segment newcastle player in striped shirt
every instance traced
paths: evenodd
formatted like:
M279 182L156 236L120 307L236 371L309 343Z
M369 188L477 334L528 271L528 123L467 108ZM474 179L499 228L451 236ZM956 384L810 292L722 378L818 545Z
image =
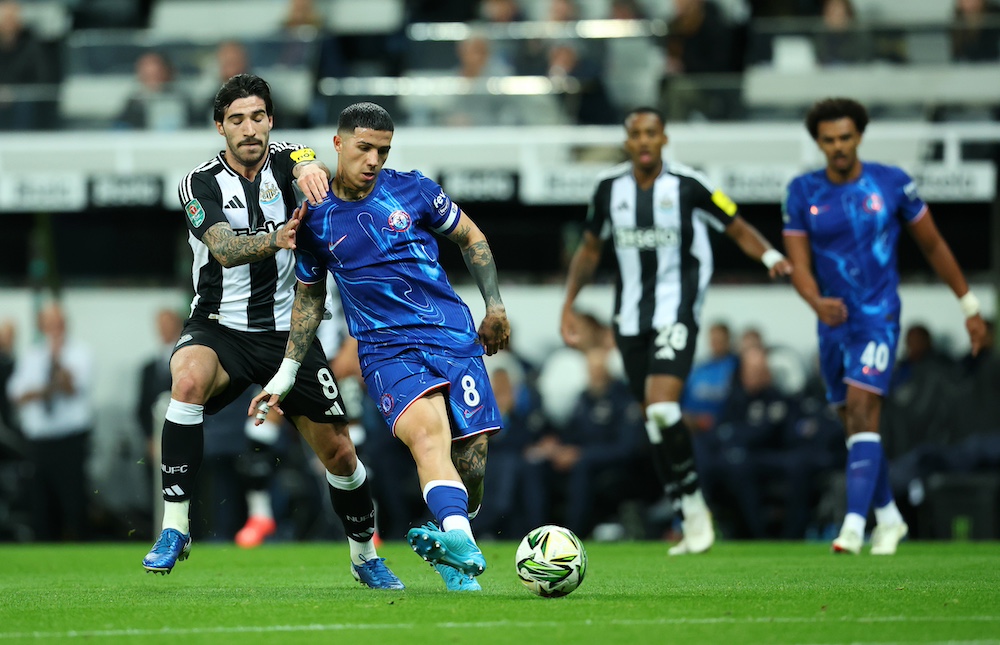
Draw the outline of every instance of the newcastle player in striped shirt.
M214 101L214 116L218 133L226 138L226 148L211 160L197 167L182 180L179 191L189 230L189 241L194 253L193 274L195 293L190 314L170 360L172 388L163 428L161 469L165 504L161 535L142 563L147 571L167 573L190 552L189 505L203 453L203 419L230 403L252 384L266 383L281 362L290 322L295 283L293 250L300 221L294 217L296 185L310 202L317 203L327 196L330 173L310 149L294 144L269 142L274 110L268 84L260 77L244 74L231 77L219 90ZM325 466L332 506L343 522L349 540L353 576L368 587L402 589L403 585L377 556L372 540L375 530L374 507L364 465L358 459L348 432L344 403L318 340L309 347L299 376L285 402L285 412Z
M708 227L724 231L750 257L762 261L773 278L791 273L791 264L737 213L737 207L723 192L713 189L701 174L683 165L663 162L661 150L668 142L663 114L652 108L637 108L623 120L627 136L624 146L631 160L612 169L600 178L589 207L583 238L570 263L560 327L564 342L573 347L580 342L573 305L579 292L595 275L606 239L613 239L619 270L613 328L631 390L645 406L647 432L653 447L652 456L668 497L681 506L683 539L668 550L671 555L702 553L715 542L711 518L699 486L690 437L683 421L679 402L694 356L701 308L713 269Z

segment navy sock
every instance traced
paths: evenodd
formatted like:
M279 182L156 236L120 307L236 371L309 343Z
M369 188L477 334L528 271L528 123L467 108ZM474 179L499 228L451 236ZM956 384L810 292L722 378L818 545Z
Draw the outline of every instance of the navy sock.
M882 508L894 501L894 499L888 475L888 464L880 441L878 444L879 464L878 473L873 494L873 504L875 508Z
M881 446L877 434L871 433L860 433L849 438L848 442L849 446L846 468L847 511L866 518L872 502L881 463Z
M439 525L443 530L445 518L455 515L468 518L468 494L464 486L457 482L441 480L430 481L425 487L424 496L427 506L437 521Z

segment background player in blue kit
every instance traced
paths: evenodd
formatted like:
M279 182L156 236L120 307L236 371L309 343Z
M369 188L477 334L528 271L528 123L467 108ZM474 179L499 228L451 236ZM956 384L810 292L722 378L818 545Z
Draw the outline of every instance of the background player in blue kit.
M871 554L892 555L908 529L894 502L878 430L882 401L888 390L899 336L900 299L898 295L897 242L904 223L930 265L959 299L974 354L978 352L987 334L977 298L971 291L951 251L937 229L927 205L919 198L914 181L900 168L860 160L856 152L869 119L865 107L852 99L834 98L818 101L807 114L805 125L826 158L826 168L795 177L789 185L783 209L785 246L795 269L791 276L797 292L817 313L820 360L829 403L837 407L847 435L847 513L839 535L832 543L833 552L860 553L868 510L873 505L876 522L871 538Z
M414 550L434 565L451 590L479 590L478 576L487 564L475 541L469 521L482 501L488 435L500 430L501 420L482 358L483 351L490 355L508 346L510 327L500 295L492 252L481 230L444 192L440 186L417 171L406 172L384 169L394 130L390 114L374 103L357 103L341 112L334 141L339 163L328 196L306 216L307 204L296 213L302 220L297 236L296 273L299 280L286 354L279 371L252 403L251 412L265 413L287 394L322 316L327 272L334 274L351 335L358 340L360 364L369 395L375 400L393 434L408 447L415 461L424 498L437 522L409 530L407 537ZM487 312L477 331L469 309L454 291L439 263L435 232L458 244L484 299Z

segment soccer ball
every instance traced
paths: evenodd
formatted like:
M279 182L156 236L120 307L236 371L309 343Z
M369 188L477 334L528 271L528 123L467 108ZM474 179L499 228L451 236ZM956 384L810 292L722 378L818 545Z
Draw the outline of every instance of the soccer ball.
M566 528L554 525L545 525L531 531L521 540L516 552L516 572L521 582L532 592L543 597L559 597L567 595L576 589L583 582L587 567L587 557L583 544L573 532Z

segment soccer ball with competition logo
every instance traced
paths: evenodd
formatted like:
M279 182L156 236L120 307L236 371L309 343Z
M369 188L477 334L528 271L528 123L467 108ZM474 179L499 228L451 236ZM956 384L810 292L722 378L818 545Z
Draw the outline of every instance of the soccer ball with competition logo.
M559 597L567 595L576 589L583 581L587 568L587 556L582 543L574 533L566 528L554 525L545 525L530 531L521 541L516 552L516 572L522 583L532 592L543 597Z

